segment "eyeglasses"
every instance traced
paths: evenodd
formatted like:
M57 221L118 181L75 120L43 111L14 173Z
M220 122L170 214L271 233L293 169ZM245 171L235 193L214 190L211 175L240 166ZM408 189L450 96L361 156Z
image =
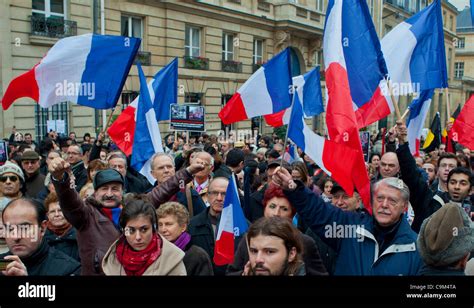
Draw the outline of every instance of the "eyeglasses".
M219 194L223 196L221 197L225 197L226 196L226 192L212 191L207 192L210 194L208 195L218 196Z
M11 182L15 182L18 181L18 177L14 175L9 175L11 176L0 176L0 182L6 182L8 178Z

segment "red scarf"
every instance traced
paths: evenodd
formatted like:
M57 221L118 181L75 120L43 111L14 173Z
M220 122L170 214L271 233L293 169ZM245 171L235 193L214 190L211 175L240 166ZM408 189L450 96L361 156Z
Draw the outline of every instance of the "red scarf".
M61 237L67 233L72 227L73 226L69 223L66 223L66 224L60 227L56 227L50 222L52 221L48 221L47 224L47 229L48 229L54 233L57 236Z
M128 243L124 237L119 240L116 251L116 255L119 261L125 269L127 276L142 276L143 274L150 265L160 257L161 251L162 242L160 237L155 233L149 245L143 250L139 251L135 251Z

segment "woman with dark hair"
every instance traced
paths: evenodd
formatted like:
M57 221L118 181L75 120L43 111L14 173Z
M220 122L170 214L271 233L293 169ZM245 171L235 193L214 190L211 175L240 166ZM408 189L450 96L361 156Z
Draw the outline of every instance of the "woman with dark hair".
M125 201L125 205L120 215L119 224L123 233L121 237L112 244L102 261L102 266L103 270L106 275L124 275L131 276L154 275L166 276L167 275L186 275L186 270L183 262L184 252L164 238L158 234L156 211L145 195L140 195L136 196L132 195Z
M371 167L375 172L375 178L378 178L380 162L381 160L381 156L379 153L375 152L373 152L370 157L369 160L370 165Z
M189 213L183 205L177 202L166 202L159 207L156 211L158 219L158 229L161 236L162 236L182 250L185 254L183 261L188 276L213 276L213 270L211 261L205 250L198 246L191 244L191 235L186 230L189 223Z
M318 186L317 188L313 183L308 171L307 167L305 163L300 161L296 161L291 164L292 169L291 173L294 180L298 180L302 181L305 185L306 186L315 193L319 194Z
M318 182L318 186L321 190L322 191L321 196L325 202L331 202L332 200L332 196L331 191L334 185L334 181L331 177L327 176L323 176Z
M296 210L289 202L282 189L271 183L265 191L263 200L264 212L264 217L268 218L273 217L279 217L284 218L291 222L296 214ZM309 236L299 232L299 234L303 243L303 259L306 271L306 275L328 275L327 271L323 263L317 247L314 240ZM239 244L234 259L234 263L229 265L227 269L227 274L230 275L240 274L244 269L245 264L249 261L247 242L243 240L239 242Z
M91 144L92 146L91 137L90 133L85 133L83 137L83 144Z

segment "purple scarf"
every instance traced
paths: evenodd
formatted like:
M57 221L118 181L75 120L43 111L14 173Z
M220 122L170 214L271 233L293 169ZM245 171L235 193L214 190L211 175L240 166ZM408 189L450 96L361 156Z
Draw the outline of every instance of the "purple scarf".
M185 248L189 242L190 242L191 238L190 234L186 232L183 232L174 242L175 245L179 248L184 251Z

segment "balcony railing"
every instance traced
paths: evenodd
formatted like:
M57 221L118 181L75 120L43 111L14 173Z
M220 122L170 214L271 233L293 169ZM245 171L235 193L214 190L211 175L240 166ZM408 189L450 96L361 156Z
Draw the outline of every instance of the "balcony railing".
M43 16L33 15L31 18L31 34L34 35L48 37L56 38L60 38L77 35L77 22L68 20L65 20L61 18L47 18Z
M252 67L253 72L255 72L264 64L253 64Z
M200 57L195 57L185 56L184 59L185 68L196 69L204 70L208 70L209 68L209 60L208 58Z
M138 52L136 56L135 61L140 61L140 64L144 66L150 66L151 64L151 52L142 51L138 51Z
M242 63L237 61L222 60L222 71L228 72L241 73L242 71Z

